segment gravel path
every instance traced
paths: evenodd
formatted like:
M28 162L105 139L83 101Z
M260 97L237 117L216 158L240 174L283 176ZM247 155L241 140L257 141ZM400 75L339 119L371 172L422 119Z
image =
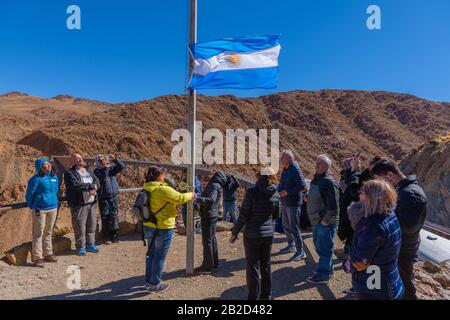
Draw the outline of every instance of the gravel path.
M77 257L71 252L60 256L57 264L48 264L42 269L29 266L14 267L0 264L0 299L144 299L148 300L159 299L245 299L247 294L245 278L245 265L243 245L240 239L234 245L228 244L229 232L220 232L218 237L221 268L213 275L199 275L192 277L184 277L185 259L185 236L176 235L167 259L163 278L171 287L163 293L149 293L143 289L144 258L146 250L138 236L124 238L119 244L108 246L100 246L100 254L89 254L84 257ZM288 262L289 255L280 255L276 252L285 245L284 236L278 235L274 238L273 254L273 294L276 299L349 299L341 290L350 286L350 277L341 270L341 262L335 258L336 273L328 285L311 285L304 280L312 273L317 256L314 251L310 234L305 234L307 259L300 262ZM81 271L81 290L74 291L68 290L66 284L68 276L67 266L78 265ZM201 237L196 234L195 241L196 254L195 261L197 267L201 262Z

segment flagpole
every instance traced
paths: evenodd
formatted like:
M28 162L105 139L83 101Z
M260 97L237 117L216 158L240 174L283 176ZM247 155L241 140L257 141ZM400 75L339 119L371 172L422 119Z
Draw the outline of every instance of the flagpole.
M188 128L191 137L190 146L190 160L187 171L188 185L193 186L195 192L195 165L196 161L195 156L196 151L195 142L196 139L195 134L196 108L196 90L189 90L188 117ZM189 202L187 206L187 212L186 241L186 275L193 275L194 271L194 213L193 202ZM197 42L197 0L190 0L189 12L190 16L189 21L189 43L192 44ZM189 56L189 75L191 75L194 67L194 60L191 54Z

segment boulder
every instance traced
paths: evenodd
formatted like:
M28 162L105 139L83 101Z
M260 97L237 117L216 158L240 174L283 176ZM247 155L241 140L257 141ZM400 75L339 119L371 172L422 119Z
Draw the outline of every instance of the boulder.
M126 221L122 221L124 222L119 223L119 235L123 236L137 233L139 230L138 225L139 227L139 224L133 223Z
M423 266L424 270L425 270L431 273L437 273L441 272L442 268L438 265L435 263L431 261L428 260L424 262Z
M216 231L217 232L231 231L232 227L233 229L233 224L229 222L221 221L220 220L217 224Z
M443 288L447 289L450 288L450 277L446 275L447 274L440 272L442 273L438 273L432 276L435 281L441 284Z
M59 237L54 240L53 241L53 253L56 255L62 254L72 249L73 238L73 234L66 234L65 236Z
M16 266L20 265L24 265L28 263L28 257L31 256L32 244L31 242L27 242L11 249L5 252L4 253L9 263Z
M186 234L186 230L184 225L179 224L179 225L176 226L176 232L181 235L185 235Z

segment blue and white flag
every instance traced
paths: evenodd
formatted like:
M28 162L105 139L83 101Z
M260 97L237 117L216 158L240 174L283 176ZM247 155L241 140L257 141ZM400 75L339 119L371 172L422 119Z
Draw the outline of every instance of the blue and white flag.
M220 89L224 88L243 89L253 89L257 88L270 89L276 88L278 84L278 59L281 47L279 43L280 35L262 35L258 36L222 39L213 41L193 44L189 46L190 52L193 57L195 62L189 85L189 89Z

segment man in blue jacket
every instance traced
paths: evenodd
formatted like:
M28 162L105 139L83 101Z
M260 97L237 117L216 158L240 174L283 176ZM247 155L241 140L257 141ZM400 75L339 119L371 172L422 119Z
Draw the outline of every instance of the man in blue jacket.
M281 153L280 161L283 169L279 185L277 189L281 198L282 217L282 221L284 232L287 236L288 246L280 251L282 254L295 253L290 260L299 261L307 257L303 249L303 243L300 228L300 210L302 202L302 193L305 189L306 183L301 170L298 164L294 159L293 152L290 150L286 150Z
M47 158L39 158L35 161L36 173L28 182L26 193L26 200L27 204L32 210L32 231L33 235L32 244L32 256L35 266L40 267L44 267L44 262L57 262L52 250L52 234L57 215L58 201L58 177L51 174L52 166L50 162Z
M97 177L99 179L100 185L98 196L99 207L102 221L102 235L106 245L119 242L118 232L119 228L118 213L118 206L119 186L117 180L116 175L123 171L125 167L122 161L116 158L115 155L111 154L108 160L104 155L97 156L97 167L94 171L94 173Z
M227 175L227 181L223 189L223 220L228 222L228 212L230 215L230 220L234 225L237 221L237 217L236 215L237 209L237 191L240 186L239 181L232 175Z

